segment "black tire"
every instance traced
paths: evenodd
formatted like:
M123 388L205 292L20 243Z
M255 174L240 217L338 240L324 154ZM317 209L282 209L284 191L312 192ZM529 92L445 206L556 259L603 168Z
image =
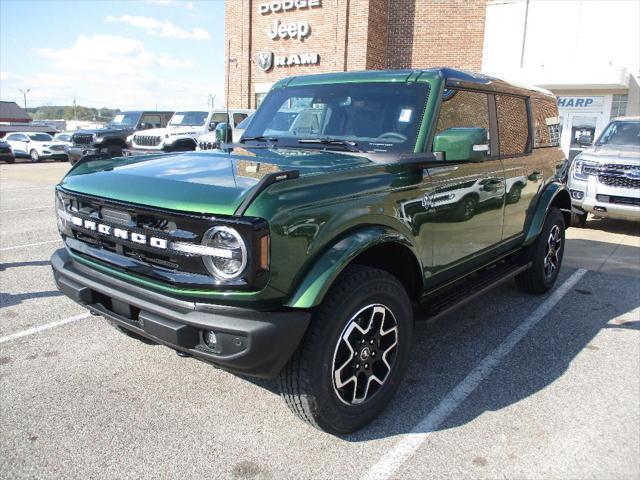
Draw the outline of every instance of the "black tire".
M314 314L308 330L296 353L280 373L280 392L291 411L304 421L319 429L335 434L344 434L357 430L370 422L387 406L404 377L409 357L413 331L413 321L410 300L404 288L395 277L379 269L355 265L347 268L326 296L322 304ZM383 377L381 384L373 378ZM359 346L355 349L351 348L351 343ZM347 371L341 378L339 371ZM362 334L362 325L368 326ZM337 377L342 384L338 386Z
M522 188L518 185L514 185L508 194L507 197L507 203L510 204L514 204L520 201L521 197Z
M547 292L552 288L556 281L562 264L565 240L565 227L564 218L560 210L553 208L548 213L542 231L534 243L528 247L525 252L525 260L532 263L530 268L516 276L515 280L519 289L527 293L540 294Z
M471 219L475 214L478 204L478 200L473 196L469 196L462 199L459 204L456 210L455 216L457 221L466 221Z
M40 158L38 153L37 150L33 149L31 150L30 150L29 154L31 161L35 163L40 161Z
M582 228L584 228L586 224L588 214L586 213L576 213L572 212L571 215L571 227Z

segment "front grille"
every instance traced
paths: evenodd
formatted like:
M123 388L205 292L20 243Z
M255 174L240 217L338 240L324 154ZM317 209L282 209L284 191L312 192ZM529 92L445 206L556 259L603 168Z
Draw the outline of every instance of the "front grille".
M75 134L72 136L72 140L74 144L88 145L93 143L93 135L91 134Z
M144 146L151 147L160 145L161 141L161 136L143 135L135 135L133 141L134 144L138 146Z
M632 179L618 175L614 175L602 174L598 176L599 183L610 187L623 188L636 189L640 189L640 179Z
M54 145L50 147L50 150L55 151L64 151L65 147L64 145Z
M600 194L596 196L597 200L604 203L609 203L614 204L634 206L640 206L640 198L627 197L608 195L602 195Z
M217 148L217 146L216 142L208 141L200 141L198 144L200 150L212 150Z
M168 247L173 242L200 244L204 235L212 226L221 224L225 220L206 215L174 212L119 203L108 200L74 194L58 189L66 214L81 220L80 226L68 220L62 232L68 248L76 254L106 263L113 267L174 286L198 288L217 287L218 281L210 275L199 255L182 254ZM265 221L257 219L233 219L234 226L247 241L247 251L257 250L260 236L269 231ZM268 277L267 272L247 269L247 276L224 283L226 288L245 289L255 286L264 286ZM125 239L116 237L115 229L126 230L130 235ZM145 235L147 241L135 243L133 234ZM164 248L155 246L151 239L158 239L167 243ZM95 223L92 230L86 226L85 221ZM99 227L110 227L110 232L101 232Z

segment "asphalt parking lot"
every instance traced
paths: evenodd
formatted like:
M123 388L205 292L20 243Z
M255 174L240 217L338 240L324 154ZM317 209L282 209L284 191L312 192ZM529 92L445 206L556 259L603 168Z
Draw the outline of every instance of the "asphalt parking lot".
M293 418L277 394L275 382L243 379L189 358L181 358L165 347L146 345L120 334L100 318L91 317L55 289L48 260L55 249L60 248L53 209L53 186L70 166L65 163L0 165L0 478L221 478L244 479L319 478L597 478L636 479L640 477L640 228L634 224L591 219L584 230L569 229L564 266L555 291L543 297L522 295L511 282L432 325L418 324L409 373L395 400L379 419L360 432L339 439L316 430Z

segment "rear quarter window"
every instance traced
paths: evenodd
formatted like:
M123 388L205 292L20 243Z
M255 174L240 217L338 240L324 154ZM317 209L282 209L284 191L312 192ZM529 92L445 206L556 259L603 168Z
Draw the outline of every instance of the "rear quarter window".
M556 98L532 98L531 102L534 137L534 148L538 147L559 146L560 142L560 125Z
M500 153L501 156L513 156L525 154L530 151L529 144L529 123L526 100L524 98L510 95L499 94L495 97L496 101Z

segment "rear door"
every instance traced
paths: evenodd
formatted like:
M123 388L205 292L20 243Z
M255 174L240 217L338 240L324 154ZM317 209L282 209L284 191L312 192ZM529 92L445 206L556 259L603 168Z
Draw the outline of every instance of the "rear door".
M505 182L504 171L498 153L493 95L477 91L453 90L445 94L434 135L450 132L454 129L484 129L486 136L486 145L477 145L478 149L485 148L486 154L481 161L469 159L436 166L428 169L431 183L426 202L435 215L432 232L434 272L450 270L460 263L467 265L467 261L499 243L502 237Z

